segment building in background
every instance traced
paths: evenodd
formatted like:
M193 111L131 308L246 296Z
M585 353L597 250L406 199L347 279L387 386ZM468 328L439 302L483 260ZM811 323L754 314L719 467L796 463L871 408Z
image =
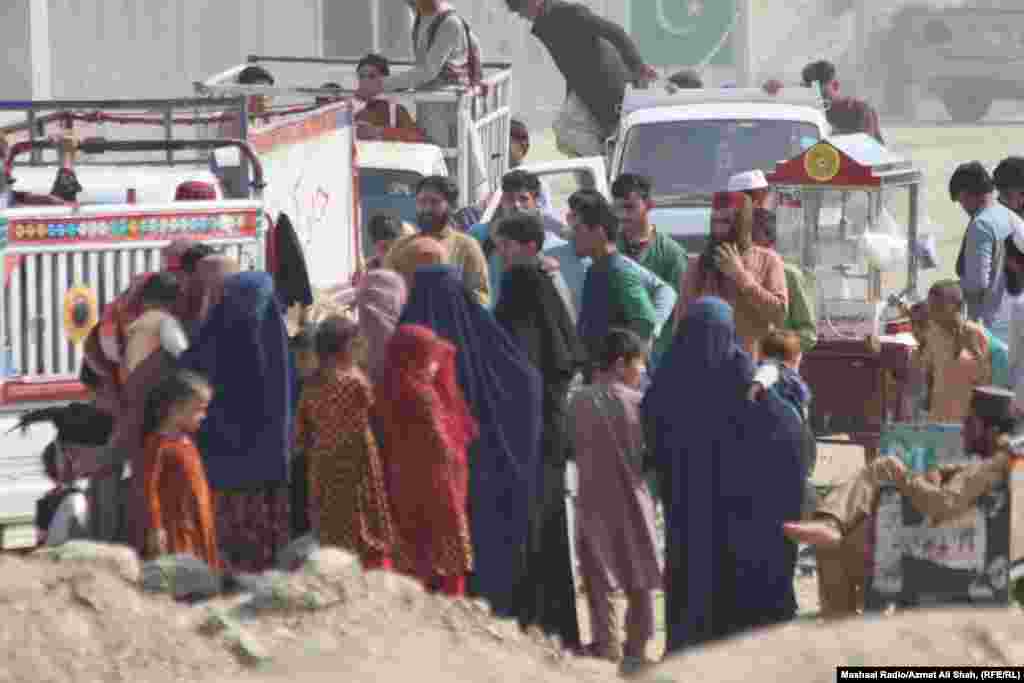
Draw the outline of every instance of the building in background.
M192 83L240 62L249 54L303 56L360 56L375 50L394 60L411 58L411 14L406 0L6 0L0 31L9 67L0 74L0 99L142 98L192 95ZM806 2L799 0L581 0L595 12L622 25L636 37L646 60L667 74L707 58L705 81L712 84L736 80L733 61L744 52L736 49L731 17L737 5L761 12L761 5ZM532 129L549 125L564 99L564 81L545 50L520 21L510 16L503 0L454 0L454 4L480 36L485 60L513 62L515 70L511 107ZM522 98L520 86L526 73L530 84L529 98ZM725 29L732 32L723 40L718 40Z

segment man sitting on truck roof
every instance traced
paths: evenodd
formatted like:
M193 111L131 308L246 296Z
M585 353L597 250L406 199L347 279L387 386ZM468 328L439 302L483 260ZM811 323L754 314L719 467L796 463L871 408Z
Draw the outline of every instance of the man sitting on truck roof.
M412 116L402 104L377 96L370 96L375 92L379 94L383 89L383 80L391 75L389 61L379 54L368 54L360 60L356 67L359 84L356 95L356 100L365 106L355 116L359 139L364 140L382 140L420 143L426 141L426 136L417 126Z

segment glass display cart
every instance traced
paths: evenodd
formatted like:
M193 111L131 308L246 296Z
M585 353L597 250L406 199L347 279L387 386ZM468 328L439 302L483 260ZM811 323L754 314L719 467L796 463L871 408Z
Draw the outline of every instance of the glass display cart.
M853 442L865 446L869 459L875 455L882 425L887 421L911 419L902 413L902 397L913 341L907 327L895 328L893 319L906 310L903 304L918 299L918 274L922 259L929 266L930 255L922 250L919 233L922 173L910 160L896 155L865 134L836 136L819 142L792 159L779 162L767 180L779 193L777 249L786 261L800 266L817 309L818 344L804 356L801 373L813 391L811 421L820 442ZM908 199L904 228L887 209L905 191Z

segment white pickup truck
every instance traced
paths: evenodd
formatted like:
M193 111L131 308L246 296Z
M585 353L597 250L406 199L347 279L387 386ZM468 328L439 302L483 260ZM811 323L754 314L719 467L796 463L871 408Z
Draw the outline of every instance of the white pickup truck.
M811 89L787 88L777 95L770 95L759 89L691 89L669 93L660 88L630 89L625 94L620 126L617 135L609 141L609 179L627 172L648 176L652 181L656 208L651 211L651 221L661 230L681 242L691 254L702 252L709 235L711 194L726 189L730 175L756 169L771 173L777 162L791 158L831 133L820 98Z

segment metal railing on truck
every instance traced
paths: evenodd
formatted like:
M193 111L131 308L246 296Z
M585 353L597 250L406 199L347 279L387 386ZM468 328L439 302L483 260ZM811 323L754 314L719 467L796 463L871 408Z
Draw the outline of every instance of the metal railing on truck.
M200 137L194 134L198 127L236 122L242 140L246 139L249 125L248 102L244 96L229 97L201 97L158 99L13 101L0 101L0 112L25 112L25 121L0 126L0 137L26 135L31 142L48 140L54 132L73 131L83 138L105 138L103 127L109 124L161 128L163 141L194 140ZM181 158L175 154L185 148L171 145L161 149L165 155L161 160L97 161L90 159L79 160L79 165L166 165L207 163L208 155ZM33 166L55 164L42 159L45 147L33 148L29 162ZM185 137L178 135L185 130L192 134ZM208 151L203 148L194 148L198 151Z

